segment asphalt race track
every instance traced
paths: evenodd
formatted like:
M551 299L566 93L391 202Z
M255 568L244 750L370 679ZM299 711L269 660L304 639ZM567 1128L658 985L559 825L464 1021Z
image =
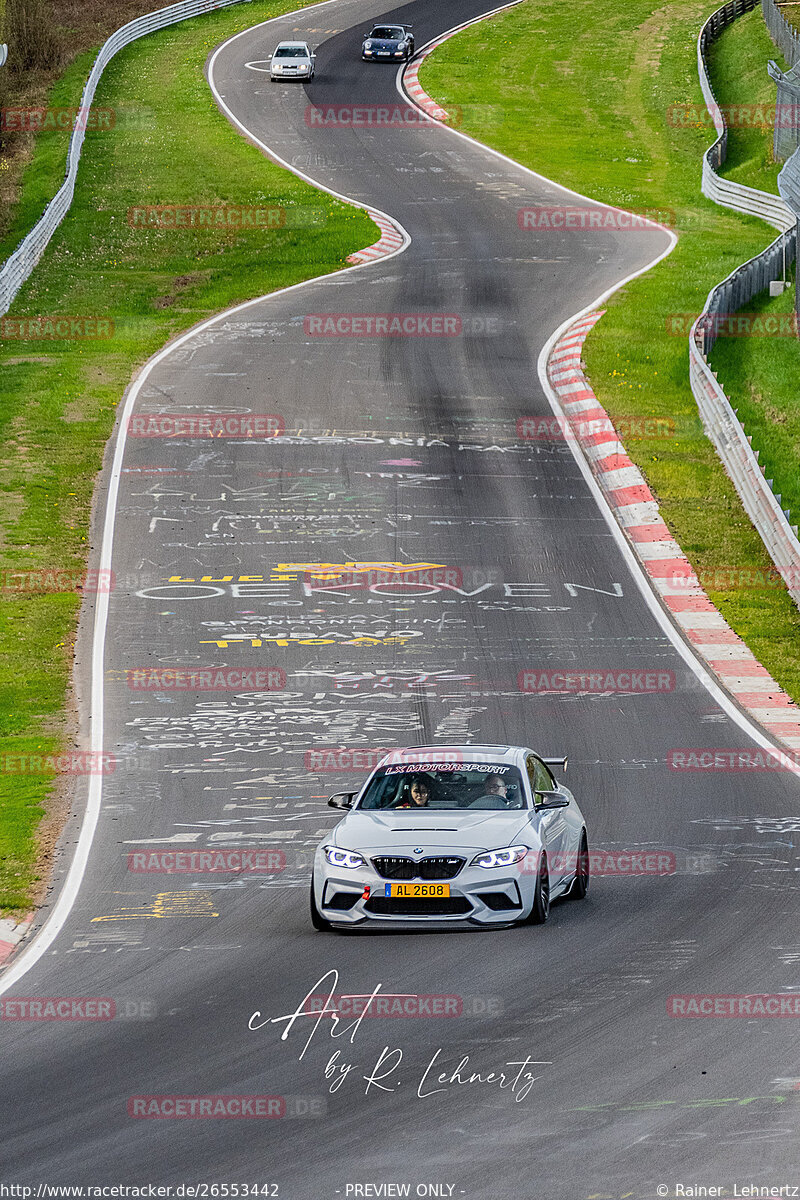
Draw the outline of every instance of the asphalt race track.
M798 1163L797 1033L792 1020L679 1019L666 1014L669 995L791 992L800 988L795 832L800 826L797 781L790 773L678 773L666 766L672 748L753 746L742 726L717 704L657 621L565 441L518 439L518 418L553 415L538 380L537 356L558 325L668 248L665 234L521 231L516 212L525 204L564 204L566 194L441 127L318 128L308 106L399 104L394 69L360 62L360 35L374 18L413 21L418 46L482 10L478 0L414 3L384 15L360 0L341 0L239 35L219 52L212 70L219 95L250 134L325 187L391 214L412 238L403 254L261 300L180 341L151 369L136 398L135 414L279 414L287 432L279 438L127 438L118 500L105 663L105 747L120 763L103 781L102 808L83 883L59 937L4 997L111 997L118 1017L107 1021L5 1021L2 1028L3 1176L9 1183L277 1183L282 1200L332 1200L361 1183L435 1184L472 1199L651 1196L661 1184L792 1183ZM672 875L595 878L587 902L556 904L544 928L317 935L308 921L309 850L336 821L327 794L361 783L364 770L308 771L314 750L464 742L528 743L546 754L569 754L568 780L587 816L593 846L674 854ZM290 1014L333 968L336 993L458 997L458 1017L366 1018L351 1039L307 1020L249 1030L248 1021ZM542 695L518 690L519 671L586 667L674 673L674 688L650 694ZM282 850L287 866L273 873L147 874L128 869L134 850L246 848ZM130 1096L283 1096L278 1120L142 1120L128 1116ZM137 691L125 679L132 668L283 668L281 691ZM457 314L456 336L313 336L305 318L325 314ZM453 571L418 589L325 584L304 563L434 563ZM281 37L307 38L319 51L312 84L274 84L256 69ZM531 1088L436 1082L425 1070L437 1051L436 1072L503 1070L506 1063L538 1062ZM81 687L86 710L90 629L85 629Z

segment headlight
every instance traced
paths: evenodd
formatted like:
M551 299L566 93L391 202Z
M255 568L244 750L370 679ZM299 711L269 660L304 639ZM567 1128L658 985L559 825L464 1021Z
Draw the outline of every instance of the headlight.
M528 846L517 845L480 854L473 859L471 864L484 868L506 867L520 861L525 857L529 850Z
M364 859L360 854L328 845L324 847L324 853L329 864L337 868L356 869L364 865Z
M368 40L364 42L363 47L365 49L371 49L372 47L372 42Z

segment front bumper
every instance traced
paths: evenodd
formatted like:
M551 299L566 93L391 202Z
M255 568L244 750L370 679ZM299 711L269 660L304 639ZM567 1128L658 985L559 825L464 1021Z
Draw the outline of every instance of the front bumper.
M435 924L473 924L487 926L503 926L529 915L534 902L535 876L516 867L488 869L466 865L453 880L429 881L449 884L450 895L447 900L433 901L425 900L403 901L385 896L388 881L379 876L371 865L351 871L331 867L324 855L318 855L314 872L315 900L319 912L333 924L345 927L370 923L426 925Z

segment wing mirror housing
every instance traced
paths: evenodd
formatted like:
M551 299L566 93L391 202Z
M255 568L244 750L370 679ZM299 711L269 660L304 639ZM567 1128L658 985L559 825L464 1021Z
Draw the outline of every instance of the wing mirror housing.
M339 792L328 798L328 806L339 809L350 809L353 805L356 793Z
M542 791L536 793L538 803L537 808L548 810L568 807L570 802L568 797L559 791Z
M542 762L549 767L555 767L559 768L563 771L566 771L568 760L567 756L560 757L542 758Z

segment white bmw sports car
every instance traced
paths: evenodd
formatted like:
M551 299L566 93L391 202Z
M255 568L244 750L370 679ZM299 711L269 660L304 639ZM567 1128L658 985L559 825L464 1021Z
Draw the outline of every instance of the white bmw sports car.
M544 759L527 748L502 746L414 747L386 754L359 793L337 793L328 804L349 811L320 844L315 855L310 900L312 924L320 931L376 923L418 925L464 923L501 927L520 922L546 922L553 898L585 898L589 882L588 838L584 818L571 792L553 777L550 766L566 767L566 759Z

